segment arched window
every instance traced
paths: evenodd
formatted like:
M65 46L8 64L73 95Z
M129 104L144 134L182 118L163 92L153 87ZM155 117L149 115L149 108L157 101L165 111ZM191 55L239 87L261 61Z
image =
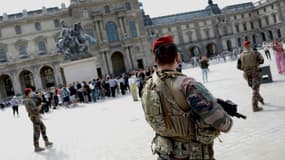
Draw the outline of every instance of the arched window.
M113 22L108 22L106 25L106 30L108 38L109 43L110 42L114 42L119 41L118 33L117 31L117 27L115 23Z
M106 5L104 8L105 12L106 13L110 13L111 11L110 12L110 7Z
M131 37L133 38L137 37L137 32L136 25L134 21L130 21L129 24L130 31L131 33Z

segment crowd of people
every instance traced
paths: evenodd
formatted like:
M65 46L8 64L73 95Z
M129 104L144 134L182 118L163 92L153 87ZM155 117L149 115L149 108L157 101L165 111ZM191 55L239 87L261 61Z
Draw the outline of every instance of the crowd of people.
M104 100L105 99L118 97L120 95L124 95L130 93L134 96L134 101L138 101L138 97L141 97L141 90L142 92L144 82L150 77L156 68L156 66L152 67L144 70L143 69L135 70L131 72L122 74L117 76L112 75L108 75L103 78L99 78L91 80L92 81L75 82L68 84L61 85L57 87L51 87L47 89L43 90L41 89L33 93L41 98L43 104L41 113L49 112L51 108L52 109L56 109L60 106L69 107L74 107L81 103L81 104L86 103L94 103L100 100Z

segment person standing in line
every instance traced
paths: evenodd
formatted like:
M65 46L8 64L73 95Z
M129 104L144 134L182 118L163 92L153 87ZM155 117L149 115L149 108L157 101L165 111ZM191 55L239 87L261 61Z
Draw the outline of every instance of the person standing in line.
M111 76L110 80L109 78L109 83L111 91L111 96L114 97L116 96L116 93L117 83L113 76Z
M128 84L130 85L130 91L132 95L133 101L138 101L137 90L137 81L138 81L136 76L135 71L131 73L131 75L128 80Z
M199 64L200 62L200 66L202 70L202 75L203 83L209 82L208 81L208 72L209 62L207 57L206 56L202 56L201 58L200 56Z
M142 94L142 105L146 120L155 132L155 136L152 142L153 152L158 155L158 160L214 160L214 141L221 132L227 132L232 128L233 121L228 113L223 108L218 101L202 84L187 76L175 71L178 60L177 47L170 35L165 37L161 37L154 41L152 49L154 56L154 60L158 65L158 71L154 73L152 77L145 84Z
M271 53L270 53L268 44L265 43L267 42L263 42L263 46L265 54L267 59L271 60Z
M62 88L62 92L63 102L63 106L68 107L70 103L70 92L65 83Z
M285 52L282 46L278 41L277 39L273 41L273 49L275 54L275 58L277 66L278 72L280 74L285 75Z
M18 117L19 116L19 112L18 109L19 105L19 101L16 96L12 96L14 97L10 100L10 103L12 107L13 113L14 118L15 116L16 113Z
M69 88L68 88L70 92L70 100L72 104L72 107L74 107L78 105L77 102L77 91L74 86L73 84L69 84Z
M39 100L42 98L38 97L35 97L32 92L32 89L30 88L25 88L24 91L25 97L23 101L23 105L24 104L29 117L33 124L33 133L34 151L36 152L40 152L44 150L44 148L42 148L39 146L39 142L40 134L41 134L47 148L51 147L53 144L54 143L50 142L46 133L46 128L44 124L41 119L40 112L42 105L41 101Z
M257 112L263 110L263 108L258 106L258 102L259 102L264 105L264 100L260 94L260 90L261 79L259 65L264 63L264 60L261 54L257 51L255 51L251 48L250 41L244 41L243 45L244 49L240 56L239 60L238 61L238 69L242 70L244 73L244 77L248 84L253 90L252 102L252 106L253 112Z

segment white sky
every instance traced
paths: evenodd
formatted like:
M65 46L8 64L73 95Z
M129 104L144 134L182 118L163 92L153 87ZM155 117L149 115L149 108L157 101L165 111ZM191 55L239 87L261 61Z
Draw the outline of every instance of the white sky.
M191 11L203 9L207 6L208 0L139 0L144 3L143 4L144 10L152 17L154 17L166 15L178 13ZM9 14L15 13L22 12L23 9L32 10L41 9L43 5L44 6L49 7L61 6L61 3L65 3L67 7L68 6L70 0L0 0L5 2L0 4L0 15L1 15L5 12ZM249 1L257 2L257 0L214 0L214 3L218 3L219 7L221 8L225 6L240 3L251 2Z

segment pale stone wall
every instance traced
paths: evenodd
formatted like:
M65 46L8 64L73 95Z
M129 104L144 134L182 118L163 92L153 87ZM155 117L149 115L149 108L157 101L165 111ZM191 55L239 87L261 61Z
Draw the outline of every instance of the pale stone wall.
M75 82L80 82L84 81L88 82L98 77L96 70L96 64L95 62L96 58L92 57L94 58L91 58L75 61L61 64L60 66L63 68L66 81L67 84Z

